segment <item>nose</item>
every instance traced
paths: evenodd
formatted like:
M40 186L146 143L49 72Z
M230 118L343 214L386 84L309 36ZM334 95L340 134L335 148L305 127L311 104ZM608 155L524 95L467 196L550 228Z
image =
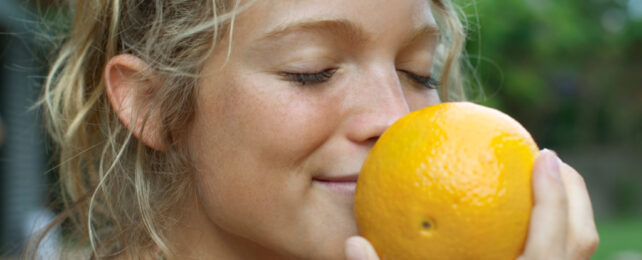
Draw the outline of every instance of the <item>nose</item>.
M385 71L379 70L374 70L363 77L355 88L357 92L354 96L351 106L353 106L347 124L347 138L351 141L356 143L373 145L385 130L389 128L393 123L405 115L409 113L410 109L398 77L396 71L394 69Z

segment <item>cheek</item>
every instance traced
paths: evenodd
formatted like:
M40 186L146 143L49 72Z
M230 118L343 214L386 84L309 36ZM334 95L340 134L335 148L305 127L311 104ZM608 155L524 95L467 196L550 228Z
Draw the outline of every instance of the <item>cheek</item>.
M438 90L427 90L429 91L423 90L418 91L416 90L410 90L405 94L409 107L410 111L414 111L419 110L428 106L429 106L441 103L438 92Z
M339 102L331 98L321 98L314 94L312 89L302 89L280 83L256 86L252 82L270 82L262 78L228 82L223 89L215 90L211 87L202 91L195 125L195 130L192 135L193 145L205 149L197 149L197 155L209 154L209 150L221 150L222 154L214 157L229 157L242 151L245 158L266 162L274 166L285 166L292 163L287 161L299 161L303 159L326 141L337 127L339 114L338 107Z
M295 89L278 93L267 91L260 91L249 93L243 93L240 103L244 103L244 109L238 110L235 116L239 125L236 139L252 149L246 152L254 155L256 160L262 161L275 168L288 168L304 161L312 153L325 143L332 134L338 123L338 114L337 107L331 100L312 97L308 92Z
M263 151L265 157L280 161L291 161L300 161L305 159L328 139L332 134L338 123L338 116L337 106L330 101L309 97L305 91L296 91L281 95L264 95L256 98L263 100L262 106L256 108L247 124L253 125L254 129L249 129L253 134L249 134L259 146L259 150Z
M310 175L314 169L307 165L308 159L332 134L338 123L337 105L330 99L313 98L308 90L296 90L292 85L285 89L281 86L256 86L247 84L233 83L226 85L225 90L213 91L204 88L201 95L190 144L197 168L199 195L209 217L219 224L233 230L237 233L250 233L259 238L263 228L266 234L275 226L289 225L278 221L285 215L296 215L296 209L305 201L304 195L310 182ZM253 230L246 230L248 220ZM251 82L267 82L255 79ZM242 219L237 216L247 216Z

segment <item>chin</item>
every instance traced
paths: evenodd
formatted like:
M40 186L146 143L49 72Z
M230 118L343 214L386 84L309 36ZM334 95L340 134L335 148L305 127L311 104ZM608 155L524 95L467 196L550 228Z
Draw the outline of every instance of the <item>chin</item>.
M302 259L320 259L318 260L326 259L330 260L341 259L345 259L345 242L349 237L357 235L356 227L349 228L345 228L341 230L337 230L332 233L327 235L325 239L319 239L312 244L313 249L308 252L308 254L303 256Z

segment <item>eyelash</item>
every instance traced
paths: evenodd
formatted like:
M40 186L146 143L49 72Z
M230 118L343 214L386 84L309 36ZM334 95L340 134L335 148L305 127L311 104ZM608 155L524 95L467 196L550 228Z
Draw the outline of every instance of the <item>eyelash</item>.
M420 84L429 89L435 89L439 87L441 83L431 76L423 76L407 71L401 70L399 70L405 74L414 81Z
M326 82L333 76L337 69L327 69L320 72L312 73L298 73L284 72L283 76L287 78L288 81L294 82L302 86L309 85L313 85L322 83ZM437 80L430 76L421 76L414 73L408 71L400 70L402 72L414 81L430 89L436 89L440 84Z
M282 74L288 80L296 83L302 86L308 84L313 85L323 83L329 80L333 75L336 71L336 69L327 69L320 72L312 73L294 73L286 72Z

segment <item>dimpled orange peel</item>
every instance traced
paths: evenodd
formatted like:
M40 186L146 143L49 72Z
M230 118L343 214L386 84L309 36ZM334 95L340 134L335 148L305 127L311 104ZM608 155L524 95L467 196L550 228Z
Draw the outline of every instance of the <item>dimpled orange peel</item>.
M381 259L405 260L424 259L452 260L463 259L516 259L522 252L527 233L532 206L531 171L539 149L530 135L517 121L497 110L466 102L454 102L435 105L410 113L393 124L379 139L365 161L358 180L355 197L355 214L360 234L372 243Z

